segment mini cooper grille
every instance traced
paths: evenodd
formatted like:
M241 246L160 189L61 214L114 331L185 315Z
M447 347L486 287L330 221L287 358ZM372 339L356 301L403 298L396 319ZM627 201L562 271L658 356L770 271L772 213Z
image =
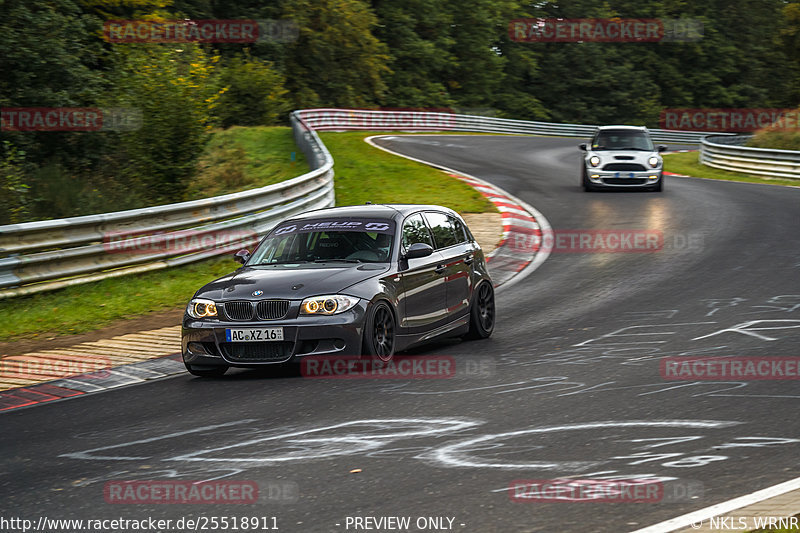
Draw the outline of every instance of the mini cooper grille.
M293 342L258 342L254 343L224 343L220 344L221 349L225 357L229 360L235 362L282 362L288 360L291 356L293 346Z
M247 301L232 301L230 302L225 302L224 307L225 313L230 320L251 320L253 316L253 306L251 302Z
M641 185L646 183L648 179L642 178L604 178L603 181L604 183L616 185Z
M642 171L646 170L645 167L639 164L631 163L609 163L603 167L603 170L608 171Z
M262 320L282 319L287 313L289 308L289 300L264 300L259 302L256 307L256 313L258 318Z

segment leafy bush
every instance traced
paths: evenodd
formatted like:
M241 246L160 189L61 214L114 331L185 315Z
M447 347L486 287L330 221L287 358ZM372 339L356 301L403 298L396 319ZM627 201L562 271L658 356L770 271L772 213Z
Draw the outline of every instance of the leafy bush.
M3 155L0 161L0 224L18 223L24 221L27 215L29 186L25 182L23 167L25 152L16 148L8 141L3 141Z
M216 107L216 117L219 124L225 128L236 125L244 126L273 125L286 120L291 107L285 96L288 92L284 87L285 79L274 67L272 63L253 58L246 54L242 57L235 57L221 70L220 83L223 92Z
M209 136L205 133L211 129L213 110L220 96L216 74L216 64L220 56L208 56L201 47L192 44L170 45L139 45L126 44L113 47L115 96L109 105L141 110L142 122L140 129L119 133L120 143L116 157L124 177L143 186L151 203L162 203L180 200L184 194L188 180L193 175L197 161Z
M789 129L775 125L756 132L752 139L748 142L748 146L760 148L795 150L800 150L800 130L796 129ZM796 117L800 112L800 108L795 113Z

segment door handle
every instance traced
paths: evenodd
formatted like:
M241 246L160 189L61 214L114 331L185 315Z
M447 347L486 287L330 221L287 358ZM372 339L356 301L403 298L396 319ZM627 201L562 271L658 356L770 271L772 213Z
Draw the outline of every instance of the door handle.
M464 262L466 265L470 265L473 262L474 258L471 253L464 257Z
M444 271L446 267L443 265L438 265L434 270L436 274L440 274Z

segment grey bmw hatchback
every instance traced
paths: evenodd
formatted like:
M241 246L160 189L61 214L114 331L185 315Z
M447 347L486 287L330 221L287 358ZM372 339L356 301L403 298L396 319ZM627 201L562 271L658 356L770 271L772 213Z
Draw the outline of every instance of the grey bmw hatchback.
M360 355L388 360L397 352L437 338L456 336L474 339L489 338L495 325L494 289L481 248L458 213L444 207L429 205L365 205L314 210L281 222L252 251L240 250L234 257L243 264L239 269L200 288L187 306L182 325L182 354L187 370L196 376L221 376L231 367L255 367L301 361L304 356L333 355Z

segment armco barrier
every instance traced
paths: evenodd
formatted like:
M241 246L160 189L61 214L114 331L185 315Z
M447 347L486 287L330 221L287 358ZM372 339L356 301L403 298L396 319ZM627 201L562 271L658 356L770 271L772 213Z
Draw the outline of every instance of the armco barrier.
M333 160L315 131L346 130L407 131L456 131L550 135L588 138L597 126L538 122L445 113L332 109L314 109L293 112L290 117L296 143L306 156L311 172L275 185L207 199L96 215L0 226L0 298L61 288L70 285L193 262L241 248L268 232L280 220L300 212L334 205L333 178ZM134 234L150 244L173 242L188 233L200 238L217 235L221 232L242 237L225 241L225 246L192 250L156 246L153 251L109 252L106 240L109 235ZM650 130L656 142L699 143L706 133L663 130Z
M703 139L700 146L700 162L709 166L725 170L776 178L800 179L800 151L768 149L748 147L743 145L752 137L748 135L734 136L725 136L713 135Z
M377 131L454 131L519 134L547 135L590 138L597 126L529 121L480 116L410 111L394 111L331 109L311 109L297 112L312 129L319 131L366 130ZM653 141L660 142L698 144L707 132L663 130L650 130Z
M106 278L183 264L230 252L250 244L256 236L263 236L282 219L305 211L334 205L333 176L333 160L315 132L304 124L296 112L291 118L296 143L304 153L312 171L281 183L247 191L206 199L118 212L2 226L0 232L0 298L33 293ZM189 234L198 237L222 233L240 237L226 241L225 246L187 252L186 248L161 249L151 252L134 251L109 253L107 240L110 235L134 234L152 242L172 242Z

